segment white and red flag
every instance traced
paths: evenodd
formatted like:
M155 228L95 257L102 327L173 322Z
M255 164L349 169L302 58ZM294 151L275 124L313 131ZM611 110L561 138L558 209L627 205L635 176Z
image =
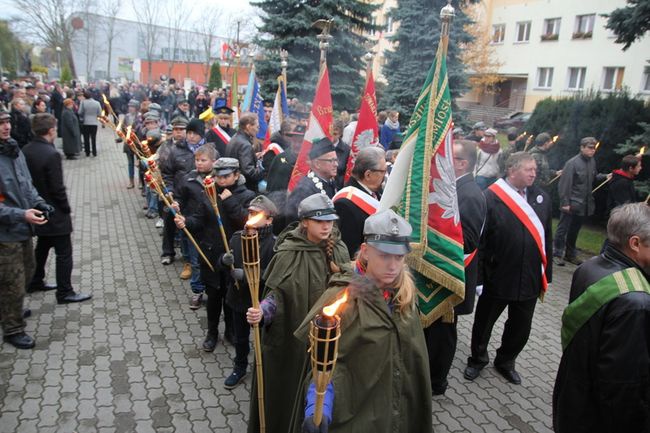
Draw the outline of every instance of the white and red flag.
M332 140L333 109L327 65L324 63L320 73L312 106L307 130L306 130L302 146L298 155L291 177L288 187L290 193L296 186L302 177L306 176L309 170L309 166L307 162L309 153L313 142L326 137Z

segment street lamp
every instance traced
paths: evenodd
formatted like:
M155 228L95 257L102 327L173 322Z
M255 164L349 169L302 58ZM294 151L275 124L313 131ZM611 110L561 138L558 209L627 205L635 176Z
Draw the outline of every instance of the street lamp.
M61 52L62 50L60 46L56 46L55 51L56 49L57 55L57 63L59 74L59 78L60 80L62 75L61 60Z

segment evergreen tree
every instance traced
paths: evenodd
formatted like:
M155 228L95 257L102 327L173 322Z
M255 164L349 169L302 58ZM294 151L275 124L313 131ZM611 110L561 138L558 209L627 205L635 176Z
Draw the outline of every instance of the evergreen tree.
M222 87L222 83L221 68L219 62L215 61L211 66L210 73L209 82L208 86L211 90Z
M73 77L69 66L66 64L62 69L60 78L60 82L69 84L72 81Z
M403 116L410 117L428 72L432 64L439 44L441 27L440 10L447 4L447 0L397 0L398 7L390 12L398 26L392 39L397 49L385 51L387 61L382 74L389 80L383 99L378 103L381 108L398 110ZM455 104L455 99L464 93L469 89L466 68L460 60L461 48L458 46L472 42L472 37L465 31L464 26L472 22L458 5L454 3L456 15L451 25L447 58L447 68L454 113L454 120L458 125L460 113ZM475 3L475 0L468 0L461 3Z
M363 44L368 40L359 33L377 29L371 23L372 13L378 6L367 3L362 0L263 0L252 4L265 12L257 42L265 51L265 58L255 62L257 76L261 83L263 95L267 97L274 94L277 88L276 78L281 73L279 52L281 48L289 52L287 75L289 97L297 97L304 101L311 101L318 78L320 54L317 36L320 31L311 25L319 19L334 19L327 57L333 103L337 110L356 110L363 85L363 79L360 73L365 66L362 57L366 51Z

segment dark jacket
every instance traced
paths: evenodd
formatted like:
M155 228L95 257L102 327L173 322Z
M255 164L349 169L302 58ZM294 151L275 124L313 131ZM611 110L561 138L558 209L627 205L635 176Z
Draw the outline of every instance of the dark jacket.
M2 196L0 203L0 242L20 242L28 240L33 234L33 226L27 223L25 219L25 211L45 202L39 195L33 185L29 170L23 154L20 150L16 141L11 139L4 141L0 140L0 192Z
M351 149L349 145L344 142L339 140L335 148L336 155L338 160L338 164L336 180L336 184L338 189L342 188L344 184L344 180L347 164Z
M616 207L628 203L632 203L637 201L637 194L634 185L634 181L632 177L628 177L617 170L614 170L611 180L608 187L607 206L608 211L610 211Z
M531 234L510 209L490 189L484 191L487 209L485 227L480 247L482 281L484 286L483 295L507 301L522 301L534 299L539 296L542 289L541 258L538 248ZM527 201L539 218L545 230L545 244L547 261L546 272L547 282L552 282L552 208L550 196L538 187L533 186L527 189Z
M31 126L30 121L26 114L22 110L18 110L13 107L10 114L11 120L11 136L18 144L21 148L27 144L31 139L33 135L31 130Z
M341 238L348 248L349 256L353 258L355 254L364 240L363 235L363 229L365 221L369 215L350 200L346 198L340 198L334 204L336 212L339 217L338 226L341 233ZM368 191L352 176L346 186L352 186L366 193ZM378 195L377 199L381 198Z
M265 271L269 264L274 254L274 245L277 237L273 234L273 227L272 225L257 229L259 238L260 275L264 275ZM234 285L229 285L226 297L226 302L233 310L243 313L252 305L249 287L245 277L240 283L238 288ZM234 264L235 268L243 269L243 262L241 236L242 231L236 231L229 241L231 250L234 257ZM264 280L260 280L260 301L262 290L265 284Z
M159 165L163 179L169 191L176 193L175 189L175 185L180 182L182 177L194 170L195 166L194 155L188 146L186 140L181 140L174 143L170 143L166 145L165 153L165 157L159 160Z
M286 191L288 186L295 163L297 159L297 156L290 147L283 152L279 154L273 159L271 164L267 170L267 191L271 192L276 191Z
M219 156L225 156L227 143L222 140L216 132L214 132L214 128L211 128L206 131L205 141L210 143L214 143L214 144ZM234 129L228 128L221 128L232 138L236 132Z
M301 201L311 195L321 192L312 179L305 175L298 183L288 197L287 202L286 214L288 221L292 221L298 219L298 207ZM334 180L328 182L315 176L314 179L318 179L322 185L322 187L328 197L332 198L337 191Z
M263 179L263 172L262 167L258 166L257 161L250 138L241 131L235 134L227 145L223 156L238 159L239 161L241 172L246 177L246 186L253 191L257 191L258 182Z
M458 179L456 183L456 188L458 199L459 211L463 235L463 244L464 254L470 254L478 248L486 216L486 199L481 189L476 183L472 174L470 173ZM479 259L477 254L465 269L465 297L463 302L455 307L455 313L459 315L471 314L474 308Z
M553 425L556 433L650 432L650 294L643 292L630 292L618 296L600 308L575 334L563 353L558 372L553 395ZM635 267L643 271L639 266L612 245L608 245L602 254L587 261L576 270L573 277L569 302L573 302L593 284L607 276L627 268ZM648 281L649 275L644 272L644 276Z
M79 121L75 113L71 109L63 108L61 116L60 134L62 138L64 155L74 155L80 152L81 148L81 137Z
M55 212L50 215L48 223L41 226L35 226L35 233L39 236L53 236L66 235L72 232L71 208L68 201L64 179L60 153L55 149L54 144L48 142L41 137L37 137L23 148L23 152L32 177L33 184L41 197L49 204L55 208Z
M593 214L595 210L595 203L592 192L594 181L597 177L596 163L594 158L585 158L582 154L578 154L566 162L559 180L558 190L560 198L560 207L566 206L570 206L570 213L581 216L589 216Z
M278 131L273 134L270 138L271 143L275 143L279 145L285 152L290 146L290 144L284 136ZM263 156L262 160L262 164L266 173L268 173L273 161L277 155L272 151L267 151ZM268 184L267 189L268 191Z

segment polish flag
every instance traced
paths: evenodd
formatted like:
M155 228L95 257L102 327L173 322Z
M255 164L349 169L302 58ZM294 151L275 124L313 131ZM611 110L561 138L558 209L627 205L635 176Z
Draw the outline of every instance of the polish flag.
M307 130L306 130L303 142L294 167L288 187L290 193L296 186L302 177L306 176L309 170L309 166L307 162L309 153L313 142L326 137L332 140L333 109L327 65L325 63L321 70L312 106Z

